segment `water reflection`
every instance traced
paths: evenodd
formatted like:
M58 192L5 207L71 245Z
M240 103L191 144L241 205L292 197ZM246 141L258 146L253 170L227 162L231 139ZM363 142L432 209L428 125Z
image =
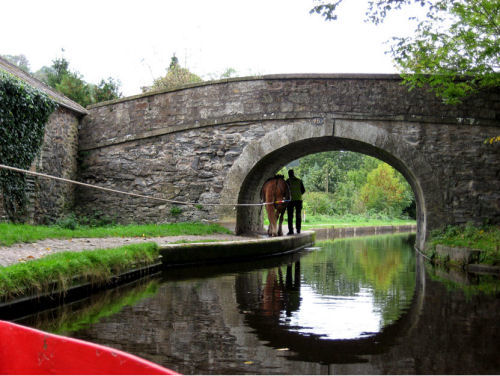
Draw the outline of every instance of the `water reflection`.
M298 262L263 271L259 274L239 276L239 286L256 284L260 285L253 294L246 289L240 301L244 311L251 311L255 316L272 317L276 325L288 331L324 339L352 339L372 336L380 332L383 327L393 323L410 304L415 290L415 257L405 236L387 236L325 242L319 243L322 251L305 254ZM250 278L257 279L252 283L246 280Z
M111 346L130 352L186 374L315 374L328 373L369 374L392 373L499 373L498 340L500 332L498 320L499 299L479 296L465 298L462 292L449 291L443 283L427 278L421 259L417 259L406 236L384 236L319 243L320 250L248 263L168 270L159 278L119 289L78 303L23 319L23 323Z

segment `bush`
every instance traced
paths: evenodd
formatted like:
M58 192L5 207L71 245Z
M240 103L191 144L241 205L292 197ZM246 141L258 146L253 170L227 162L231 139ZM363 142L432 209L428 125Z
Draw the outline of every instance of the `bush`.
M334 213L333 194L321 192L308 192L303 195L304 206L305 210L313 215L333 215Z
M180 215L182 213L182 209L179 207L174 205L174 206L171 207L170 212L171 215L176 216Z
M71 213L56 222L56 226L60 227L60 228L73 230L77 228L79 224L77 220L75 213Z

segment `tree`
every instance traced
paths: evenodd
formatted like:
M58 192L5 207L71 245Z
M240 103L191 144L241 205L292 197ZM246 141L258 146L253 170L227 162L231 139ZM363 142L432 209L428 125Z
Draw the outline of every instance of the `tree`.
M1 55L1 57L5 59L11 63L24 71L30 74L30 70L29 66L30 64L28 60L24 54L19 54L21 55Z
M71 73L69 70L69 63L64 57L59 59L54 59L52 62L52 66L45 70L47 77L47 84L55 89L57 85L61 83L65 76L69 75Z
M403 184L396 174L396 172L392 167L385 163L381 163L378 167L370 172L367 176L366 184L362 188L360 192L360 197L367 209L377 212L381 212L393 216L397 216L401 214L402 210L408 206L411 202L411 198L405 192L407 188Z
M63 75L60 82L55 85L55 89L69 98L76 102L85 107L93 102L91 95L91 90L89 86L77 72L68 72Z
M103 80L96 86L93 87L93 99L94 103L117 99L123 96L119 90L121 85L119 81L115 80L110 76L107 81Z
M366 13L367 21L377 24L383 22L388 12L415 3L427 8L426 19L418 20L414 35L410 37L394 36L390 52L403 74L404 81L412 88L419 87L429 87L447 103L456 104L469 95L480 90L500 85L500 75L497 71L500 67L500 0L371 0ZM320 14L327 20L334 20L338 18L337 9L343 0L328 2L317 0L320 4L314 7L310 12Z
M336 191L337 185L345 179L346 175L349 170L356 169L361 166L364 156L358 153L343 151L332 151L327 152L312 154L300 159L299 166L294 167L297 176L300 176L303 181L307 191L323 191L332 193ZM280 173L286 174L286 167Z
M69 67L70 63L64 57L54 59L50 67L45 66L35 73L35 77L41 80L61 93L74 101L85 107L98 102L116 99L122 96L119 91L120 82L110 77L106 80L102 80L98 85L91 84L86 82L80 73L71 71Z
M201 78L195 74L190 72L187 68L182 68L179 64L178 59L174 54L173 56L166 75L155 80L151 89L151 90L155 90L170 89L187 84L193 83L202 82Z

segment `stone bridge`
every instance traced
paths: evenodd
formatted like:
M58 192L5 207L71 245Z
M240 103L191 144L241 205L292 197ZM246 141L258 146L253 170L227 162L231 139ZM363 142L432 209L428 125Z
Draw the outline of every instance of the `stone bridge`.
M91 215L94 210L115 217L121 222L170 222L178 220L236 220L237 233L254 232L262 227L262 217L259 207L231 206L240 203L258 203L262 183L289 162L312 153L336 150L349 150L373 156L387 162L403 174L411 185L416 198L418 227L417 244L422 247L429 231L447 224L489 221L500 222L500 144L484 144L485 139L500 134L500 94L498 89L476 96L457 106L445 105L431 93L422 89L408 90L397 75L278 75L233 79L187 86L174 90L144 94L92 106L79 127L79 179L85 182L137 193L181 201L195 202L199 205L179 206L180 210L162 202L79 188L75 194L79 213ZM204 204L231 204L219 207Z

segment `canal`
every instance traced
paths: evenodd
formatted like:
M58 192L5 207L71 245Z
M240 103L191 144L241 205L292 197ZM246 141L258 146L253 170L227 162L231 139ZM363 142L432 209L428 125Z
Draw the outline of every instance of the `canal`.
M470 275L431 268L413 249L414 236L407 234L397 234L319 242L313 247L296 254L244 263L167 270L158 275L55 309L18 319L19 323L55 333L67 335L124 350L185 374L500 374L500 301L498 278Z

